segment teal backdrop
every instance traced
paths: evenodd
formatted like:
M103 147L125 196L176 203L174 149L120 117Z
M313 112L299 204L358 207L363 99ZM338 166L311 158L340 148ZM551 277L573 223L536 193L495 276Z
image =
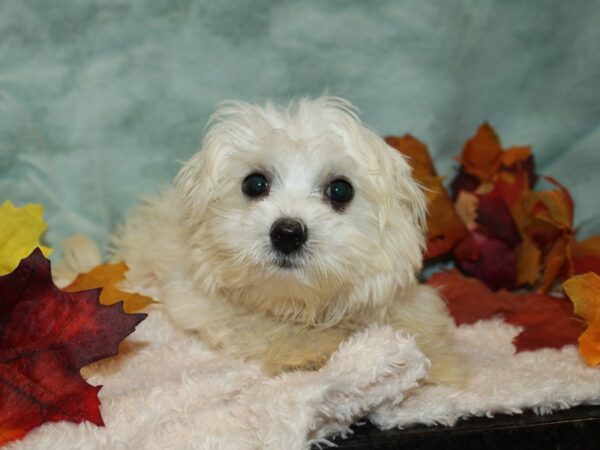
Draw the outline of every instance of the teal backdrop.
M363 119L382 134L409 132L428 143L441 174L451 176L461 146L483 120L493 123L506 145L532 144L540 171L560 179L576 197L576 222L583 225L582 233L600 232L600 2L595 0L512 1L508 0L331 1L87 0L58 1L0 0L0 200L9 199L15 203L38 202L45 205L49 231L46 238L53 247L72 233L87 233L105 248L108 235L141 196L151 194L173 178L180 164L198 149L207 119L218 101L233 98L254 101L269 99L284 102L301 95L315 96L325 92L350 99L360 109Z

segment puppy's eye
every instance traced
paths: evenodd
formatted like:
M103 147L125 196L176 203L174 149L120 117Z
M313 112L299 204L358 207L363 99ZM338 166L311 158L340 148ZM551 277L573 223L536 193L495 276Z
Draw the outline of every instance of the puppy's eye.
M327 187L325 191L325 195L329 198L335 208L340 209L344 207L345 205L351 201L354 195L354 190L351 184L347 180L341 179L336 179L330 183Z
M244 180L242 184L242 190L244 194L250 197L254 198L262 196L268 194L269 186L267 179L263 174L259 173L254 173L247 176Z

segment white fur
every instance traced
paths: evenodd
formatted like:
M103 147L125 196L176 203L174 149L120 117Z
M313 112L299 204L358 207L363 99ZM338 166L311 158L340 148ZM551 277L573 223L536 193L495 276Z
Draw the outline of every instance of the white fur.
M225 103L213 116L201 150L184 165L174 184L157 198L148 200L125 224L115 239L114 258L127 261L129 281L164 302L171 319L183 329L196 331L212 345L231 355L261 359L275 372L291 368L318 367L352 331L364 328L373 323L389 324L402 331L416 335L418 343L441 371L453 372L450 339L446 336L450 321L442 301L430 289L418 286L415 274L421 267L424 241L425 197L411 175L409 166L401 154L390 147L359 120L350 104L342 99L324 97L313 100L303 99L281 108L268 102L264 107L238 102ZM270 244L269 231L274 221L285 216L302 220L308 228L308 240L301 255L294 258L296 269L282 269ZM348 178L356 189L354 199L342 212L334 210L323 195L328 183L337 176ZM246 175L258 171L268 174L271 186L269 195L260 199L248 199L240 188Z

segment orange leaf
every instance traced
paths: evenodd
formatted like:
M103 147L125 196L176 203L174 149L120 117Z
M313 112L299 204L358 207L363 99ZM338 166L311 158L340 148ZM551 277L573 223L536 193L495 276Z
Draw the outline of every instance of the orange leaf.
M555 279L573 275L573 270L571 257L572 237L570 234L566 233L563 236L554 242L550 250L545 258L544 267L544 271L542 279L542 283L539 290L541 292L547 292L551 289Z
M489 124L485 123L479 127L475 136L471 138L465 143L460 160L466 172L476 176L482 181L491 181L499 168L502 161L503 150L502 150L499 139L494 129Z
M96 267L89 272L77 275L77 278L70 285L63 289L68 292L75 292L92 289L103 288L100 297L100 304L109 305L122 301L124 302L124 311L128 313L142 310L149 304L155 302L152 298L138 294L121 291L116 284L124 280L128 268L126 264L121 262L113 264L103 264Z
M432 176L436 177L437 175L433 162L430 156L426 145L409 134L407 134L401 137L397 136L388 136L384 139L389 145L398 150L404 155L408 157L412 170L413 175L417 180L421 180L424 177Z
M573 270L574 274L580 274L588 272L593 272L600 275L600 235L597 235L581 242L575 243L572 250Z
M517 263L517 285L520 286L524 284L528 284L533 285L538 281L540 273L540 264L541 252L529 237L525 235L522 241L516 249Z
M528 181L528 177L526 173L521 171L514 173L501 171L498 176L495 183L494 188L498 190L502 196L507 206L512 210L522 196L529 192Z
M558 189L538 192L530 192L524 198L525 208L530 218L530 222L528 226L528 232L532 238L539 240L545 243L551 241L555 240L557 235L560 235L563 230L572 230L573 226L573 216L574 210L572 198L567 190L555 180L549 177L543 177L559 187Z
M438 177L427 148L422 142L409 135L401 137L391 136L386 137L387 143L409 157L414 177L425 189L428 207L427 230L428 230L427 249L425 253L425 259L431 259L446 254L467 234L467 230L455 210L451 200L443 184L443 179Z
M588 326L584 333L579 337L579 349L582 356L588 365L593 366L600 364L600 276L594 273L589 273L576 276L566 281L563 285L565 291L575 306L575 312L586 319Z
M532 156L530 147L525 146L523 147L512 147L505 150L501 157L502 165L506 167L510 167L518 164L523 163Z

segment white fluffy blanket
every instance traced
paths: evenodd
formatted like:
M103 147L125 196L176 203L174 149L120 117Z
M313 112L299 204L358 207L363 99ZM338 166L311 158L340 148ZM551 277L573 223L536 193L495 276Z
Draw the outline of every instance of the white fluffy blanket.
M100 392L101 410L107 427L65 422L45 424L8 448L19 449L43 448L48 449L82 448L91 449L165 448L234 449L305 449L333 434L346 433L353 422L366 416L379 427L387 428L418 423L453 424L458 418L473 415L490 415L501 412L518 413L524 408L534 407L541 413L582 403L600 403L600 369L587 368L572 345L559 351L550 349L515 354L511 341L520 329L495 320L460 327L455 332L472 368L472 379L463 391L420 383L426 374L428 362L412 340L387 328L371 328L355 336L343 345L324 368L317 372L291 373L272 379L265 377L258 366L223 357L207 348L197 337L174 330L159 307L154 307L135 333L125 341L120 355L85 368L84 374L91 384L104 386Z

